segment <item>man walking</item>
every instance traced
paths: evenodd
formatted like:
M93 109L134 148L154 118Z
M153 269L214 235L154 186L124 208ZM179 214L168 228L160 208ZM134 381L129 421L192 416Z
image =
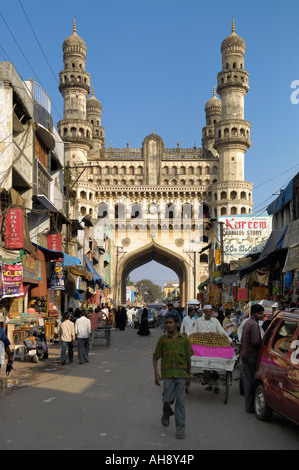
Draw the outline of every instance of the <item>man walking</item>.
M244 384L245 406L246 412L250 413L254 413L254 393L253 384L257 367L258 355L262 339L260 330L259 321L263 319L264 313L264 307L258 304L254 304L251 308L251 316L244 325L241 340L241 347L240 356L241 356L244 368Z
M188 310L188 315L184 317L182 322L181 324L180 331L183 335L187 335L188 337L192 332L193 334L194 325L196 320L194 319L195 312L193 308L192 308Z
M91 334L91 323L89 319L85 315L82 310L80 312L80 318L76 320L75 327L75 333L77 338L78 344L78 354L79 364L83 364L83 362L89 362L88 358L89 348L89 341Z
M153 356L153 363L155 375L155 384L160 386L161 379L164 381L163 398L163 414L161 422L165 426L169 426L169 417L174 414L176 427L176 438L181 439L185 438L185 400L186 386L190 386L191 357L194 353L192 347L188 338L180 333L177 328L177 316L167 312L165 320L167 333L159 338ZM157 362L161 357L161 378L158 372ZM171 406L175 401L175 409L173 413Z
M73 361L73 342L75 339L75 333L74 324L71 320L71 312L67 312L65 315L65 320L59 326L59 335L61 339L62 344L61 357L61 362L63 366L65 364L66 356L66 350L68 347L68 354L69 362L72 363Z
M100 321L102 318L102 316L100 312L100 308L97 307L94 312L93 309L89 309L89 319L91 323L91 329L92 331L91 336L90 349L92 349L93 343L97 333L97 329Z

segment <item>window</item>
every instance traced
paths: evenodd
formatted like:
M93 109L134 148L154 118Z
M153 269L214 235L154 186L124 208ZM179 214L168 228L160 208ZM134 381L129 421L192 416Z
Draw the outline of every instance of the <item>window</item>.
M290 349L294 334L297 328L297 323L288 320L284 320L281 324L273 340L272 345L272 349L282 354L287 355Z
M267 329L264 338L264 345L267 346L268 346L270 340L272 336L272 334L280 320L281 319L277 319L275 320L274 320L270 327Z

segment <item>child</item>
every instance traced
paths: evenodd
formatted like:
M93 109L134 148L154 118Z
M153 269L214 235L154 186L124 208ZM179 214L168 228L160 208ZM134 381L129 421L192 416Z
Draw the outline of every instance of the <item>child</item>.
M169 417L175 413L176 433L176 438L181 439L185 438L185 399L186 387L190 386L191 357L194 353L189 339L181 334L177 329L177 322L179 321L176 315L172 313L168 313L165 317L166 329L166 334L160 337L153 355L153 362L155 373L155 384L160 386L161 379L164 380L163 399L163 414L161 422L165 426L169 426ZM161 357L161 378L158 371L157 362ZM170 405L175 402L175 408L174 413Z

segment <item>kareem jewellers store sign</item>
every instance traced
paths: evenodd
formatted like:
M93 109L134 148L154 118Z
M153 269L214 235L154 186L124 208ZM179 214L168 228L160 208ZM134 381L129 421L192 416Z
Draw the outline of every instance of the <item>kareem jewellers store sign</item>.
M218 217L218 240L220 240L220 224L222 224L223 232L223 246L224 262L228 263L239 258L259 253L262 251L272 231L272 217L265 216L243 215L245 216Z

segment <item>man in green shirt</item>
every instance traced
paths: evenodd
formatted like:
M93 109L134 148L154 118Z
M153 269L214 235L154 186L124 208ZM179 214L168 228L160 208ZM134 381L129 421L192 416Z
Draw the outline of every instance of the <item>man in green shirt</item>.
M181 334L177 329L177 323L179 320L176 315L169 313L166 316L166 334L160 337L153 355L153 362L155 373L155 384L160 386L161 378L164 382L163 395L163 414L161 422L165 426L169 426L169 417L175 413L176 433L176 438L180 439L185 438L185 400L186 386L190 386L191 357L194 353L189 339ZM161 377L158 371L157 362L161 357ZM175 402L175 411L169 406Z

